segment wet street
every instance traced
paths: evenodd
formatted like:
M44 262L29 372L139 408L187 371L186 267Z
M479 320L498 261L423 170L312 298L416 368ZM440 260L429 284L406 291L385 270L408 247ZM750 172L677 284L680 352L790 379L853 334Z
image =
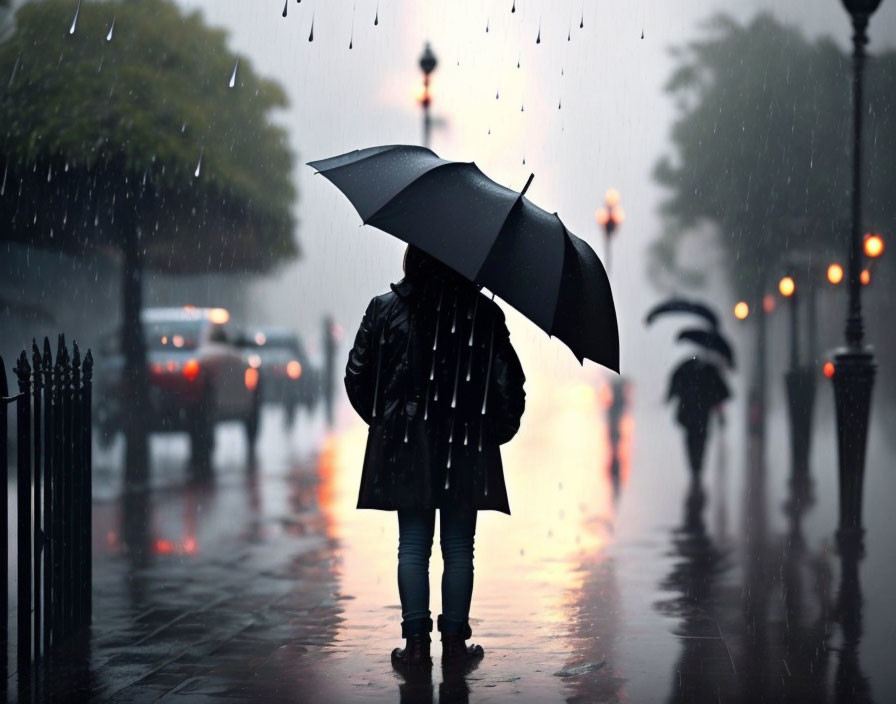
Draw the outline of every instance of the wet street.
M630 389L630 411L623 416L614 483L605 414L609 390L602 372L591 367L573 374L549 367L544 374L530 374L524 429L504 453L513 516L485 513L479 520L472 623L475 641L483 645L487 656L471 673L441 672L436 632L432 676L408 682L392 670L388 653L400 642L400 610L395 582L397 531L395 514L354 510L366 429L345 404L331 433L320 418L303 415L289 432L278 407L266 410L257 458L247 463L239 429L221 426L211 476L197 477L190 471L186 437L153 439L153 487L136 495L121 496L120 446L96 453L94 511L94 620L90 642L61 658L38 688L53 700L134 702L273 701L294 702L608 702L889 701L896 689L887 649L896 629L889 603L896 581L887 543L893 529L887 519L894 481L885 464L882 427L872 430L867 495L868 554L857 572L843 571L831 541L836 514L835 457L827 397L821 400L813 463L814 503L789 501L785 418L772 416L766 469L743 452L741 401L732 405L728 425L710 444L702 489L690 485L681 441L657 395ZM439 613L437 544L431 572L433 613ZM30 696L18 687L12 655L8 688L11 701Z

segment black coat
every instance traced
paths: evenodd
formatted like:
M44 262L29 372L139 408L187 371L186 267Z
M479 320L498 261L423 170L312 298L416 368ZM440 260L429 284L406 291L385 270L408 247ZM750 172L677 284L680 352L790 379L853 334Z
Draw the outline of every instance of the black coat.
M406 279L392 287L392 291L370 300L348 360L344 385L354 409L370 425L357 507L387 510L410 508L434 508L450 504L509 513L499 445L508 441L516 434L525 405L524 374L511 344L501 308L470 286L433 282L416 286Z

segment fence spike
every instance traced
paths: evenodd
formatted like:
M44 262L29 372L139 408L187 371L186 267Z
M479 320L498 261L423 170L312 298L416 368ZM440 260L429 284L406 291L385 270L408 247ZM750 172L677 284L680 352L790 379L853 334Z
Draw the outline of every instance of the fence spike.
M17 365L14 371L18 378L20 384L27 384L30 378L31 368L28 362L26 354L23 349L17 361Z
M44 366L44 372L48 374L51 369L53 364L52 357L51 348L49 339L45 335L44 340L44 346L43 344L44 352L43 358Z
M40 383L38 373L42 367L42 362L40 353L36 342L33 338L32 343L32 362L35 375L35 382L38 386Z
M93 360L92 352L89 347L85 356L82 368L82 380L85 385L89 384L92 380Z

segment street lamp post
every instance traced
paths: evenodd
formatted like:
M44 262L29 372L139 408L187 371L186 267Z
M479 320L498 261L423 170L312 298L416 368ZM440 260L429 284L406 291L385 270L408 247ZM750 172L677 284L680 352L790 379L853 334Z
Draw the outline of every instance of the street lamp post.
M837 537L841 550L859 553L863 552L862 497L870 403L876 368L871 351L864 343L864 327L861 308L861 189L863 89L863 75L869 18L880 4L880 0L842 0L851 17L853 28L853 109L854 127L851 218L848 266L849 306L845 332L846 345L835 354L835 371L833 377L837 422L839 465L840 514Z
M814 379L815 371L810 348L808 364L802 364L800 352L799 310L802 285L798 285L793 275L787 275L779 283L779 293L788 300L790 312L790 364L785 376L785 386L788 404L791 435L791 457L792 461L791 478L792 498L801 502L810 500L809 463L809 454L811 439L812 417L815 394L815 386ZM812 310L808 314L811 322ZM807 287L811 291L811 282Z
M429 148L432 123L430 114L431 98L429 90L430 80L430 76L437 66L438 62L429 42L426 42L423 52L419 59L419 65L423 73L423 91L420 100L423 111L423 146Z
M605 205L598 209L595 214L595 218L598 224L603 228L605 236L605 257L606 269L609 275L611 268L611 251L610 246L612 236L623 221L625 216L624 211L620 205L620 195L618 190L614 188L609 188L605 195Z

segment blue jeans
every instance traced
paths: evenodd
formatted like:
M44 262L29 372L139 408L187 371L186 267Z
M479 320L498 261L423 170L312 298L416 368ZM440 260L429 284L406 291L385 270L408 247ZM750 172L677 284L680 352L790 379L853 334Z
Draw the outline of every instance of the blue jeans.
M468 621L473 585L473 547L477 514L475 510L447 507L440 510L440 541L444 566L441 584L443 613L438 619L439 630L444 634L470 636ZM423 510L399 510L398 586L402 609L402 637L419 633L429 633L432 629L431 613L429 609L429 563L434 533L435 509Z

